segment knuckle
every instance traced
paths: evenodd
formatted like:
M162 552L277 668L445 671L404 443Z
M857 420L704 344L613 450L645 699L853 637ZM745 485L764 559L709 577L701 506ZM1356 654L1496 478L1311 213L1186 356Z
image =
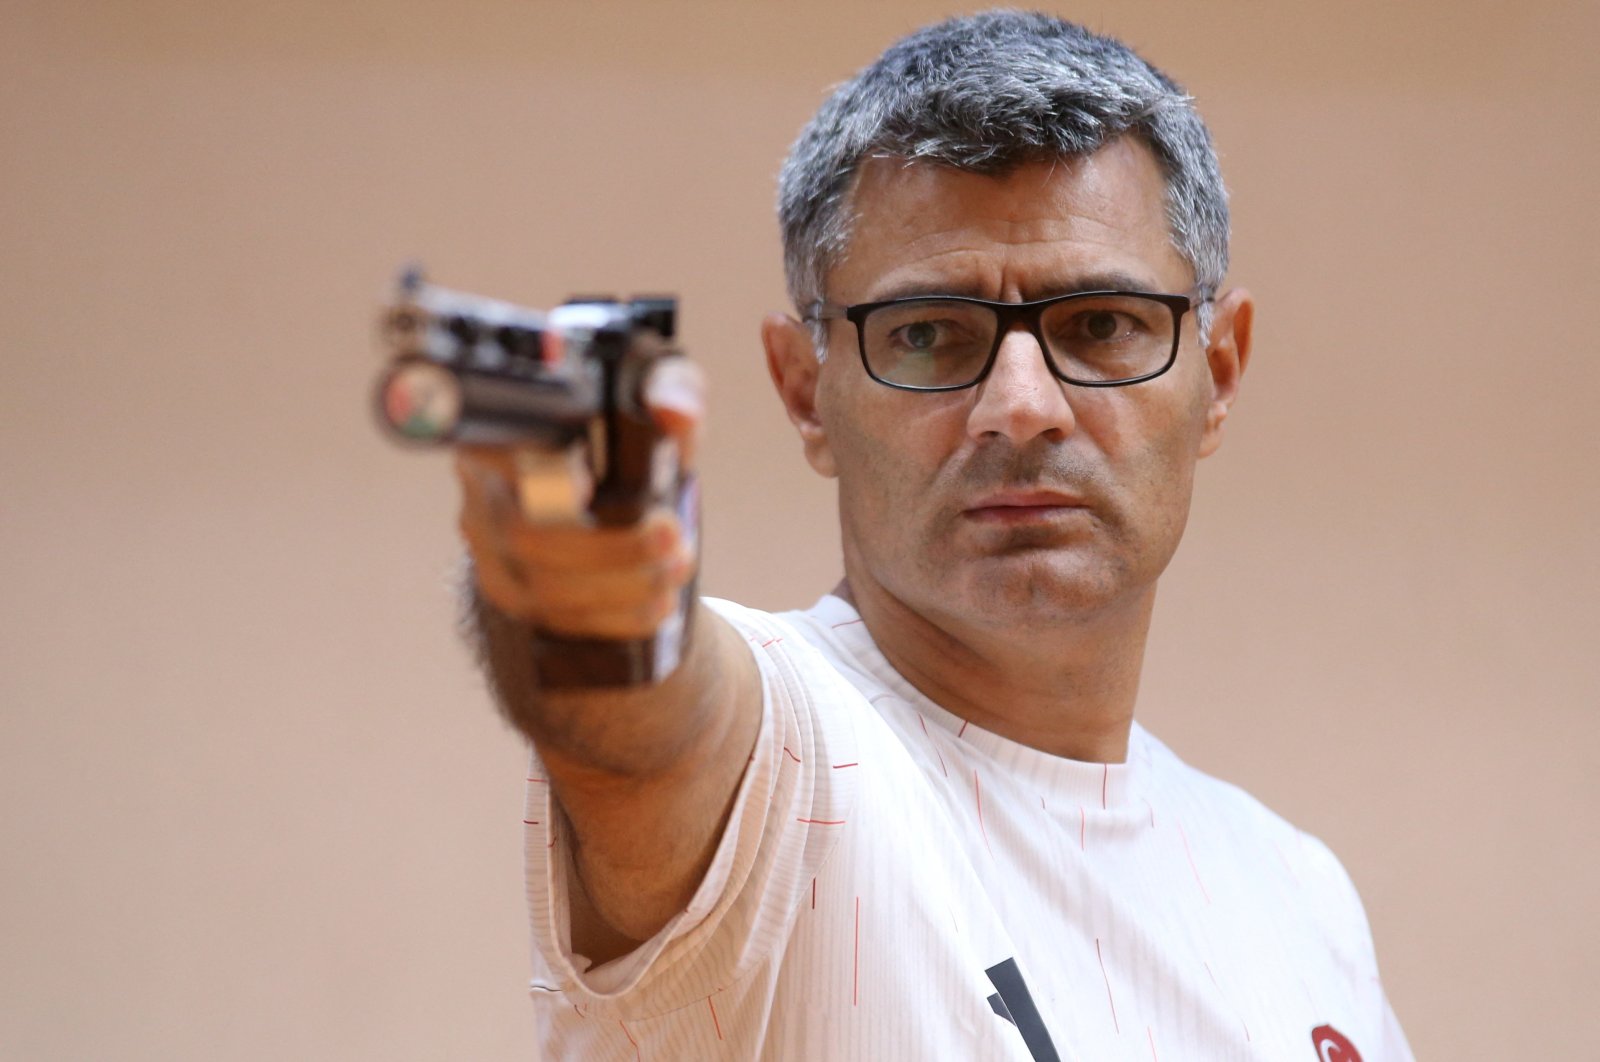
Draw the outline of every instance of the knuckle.
M504 577L498 570L480 568L478 575L479 592L496 609L508 617L519 620L536 619L533 604L521 590Z

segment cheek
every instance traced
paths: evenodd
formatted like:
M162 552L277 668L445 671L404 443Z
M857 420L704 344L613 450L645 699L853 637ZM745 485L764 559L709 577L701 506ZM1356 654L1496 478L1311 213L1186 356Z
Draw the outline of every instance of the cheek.
M885 454L882 441L874 437L872 422L864 417L857 396L836 387L825 389L818 415L826 433L836 472L841 519L847 526L857 523L871 524L881 493L876 485L885 478L883 467Z
M845 385L835 383L824 391L824 404L819 412L838 462L841 487L874 485L878 491L914 490L927 480L926 468L936 461L936 448L942 427L936 404L928 401L928 397L896 392L875 384L856 386L857 380Z
M1130 420L1152 462L1162 464L1168 473L1181 472L1186 481L1198 456L1209 398L1208 381L1198 377L1190 365L1185 373L1173 372L1155 382L1169 385L1145 396L1130 396L1146 399L1134 405Z
M833 395L823 417L836 463L841 520L859 539L900 540L925 522L927 507L937 499L936 485L947 449L941 447L949 432L945 417L926 400L931 396L907 396L912 401L901 401L895 393L884 395Z
M1109 458L1112 473L1136 534L1146 528L1158 538L1181 532L1186 519L1204 411L1204 404L1191 401L1187 395L1167 394L1152 402L1156 395L1119 395L1105 407L1084 418Z
M852 415L844 417L830 430L838 473L841 507L859 513L878 512L898 506L898 498L914 475L903 441L881 419Z
M1164 562L1174 552L1186 526L1191 501L1202 417L1189 415L1192 410L1176 409L1167 424L1166 431L1151 437L1144 470L1146 481L1142 502L1147 525L1151 528Z

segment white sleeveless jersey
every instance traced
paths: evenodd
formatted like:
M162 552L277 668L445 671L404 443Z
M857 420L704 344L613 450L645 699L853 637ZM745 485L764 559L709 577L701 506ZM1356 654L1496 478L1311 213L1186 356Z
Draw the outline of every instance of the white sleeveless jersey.
M1193 770L1135 723L1126 764L1092 764L1047 755L974 727L927 700L888 665L850 605L827 596L808 612L769 615L721 601L710 603L750 641L766 687L760 736L711 868L687 909L631 955L595 969L569 949L566 840L536 759L527 801L527 872L534 944L533 996L541 1058L648 1062L755 1059L842 1062L1248 1059L1384 1062L1412 1057L1379 982L1369 927L1353 886L1332 852L1237 789Z

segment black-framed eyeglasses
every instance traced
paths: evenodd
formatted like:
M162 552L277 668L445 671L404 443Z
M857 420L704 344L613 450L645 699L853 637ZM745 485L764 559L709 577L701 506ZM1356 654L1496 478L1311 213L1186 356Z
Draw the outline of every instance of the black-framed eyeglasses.
M1026 325L1039 344L1054 378L1086 388L1124 386L1155 378L1168 370L1176 359L1183 315L1196 303L1195 294L1167 294L1131 291L1086 291L1018 304L958 296L922 296L842 306L819 302L809 307L805 320L848 320L855 323L862 363L871 378L890 387L916 391L951 391L975 386L989 374L1004 338L1019 322Z

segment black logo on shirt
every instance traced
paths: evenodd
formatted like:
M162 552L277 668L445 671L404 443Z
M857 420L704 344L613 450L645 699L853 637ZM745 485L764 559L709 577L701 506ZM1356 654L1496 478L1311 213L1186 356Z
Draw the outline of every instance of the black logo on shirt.
M1034 1062L1060 1062L1059 1056L1017 964L1015 959L1008 959L989 968L985 972L998 991L986 1000L996 1014L1014 1025L1019 1031Z

